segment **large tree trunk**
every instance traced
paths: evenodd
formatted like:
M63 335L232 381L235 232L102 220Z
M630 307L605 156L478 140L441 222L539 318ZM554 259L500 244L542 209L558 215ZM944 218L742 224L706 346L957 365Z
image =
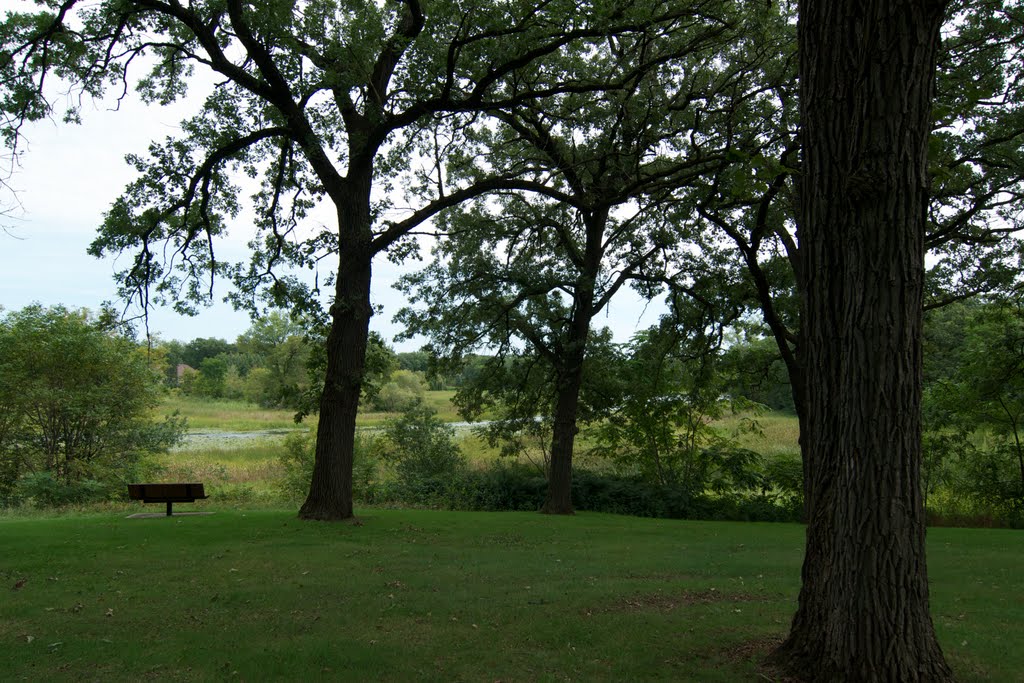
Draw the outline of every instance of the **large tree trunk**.
M299 518L319 520L341 520L353 517L352 483L356 421L362 384L370 318L372 314L370 295L372 254L369 249L369 183L368 178L363 192L352 192L351 200L338 208L342 239L339 244L339 268L335 290L335 300L330 310L332 321L326 344L327 365L321 398L315 452L315 462L309 493L299 512Z
M802 591L789 637L776 653L776 660L794 676L817 681L951 681L931 623L925 556L925 522L920 480L921 339L928 140L932 83L944 3L937 0L804 0L800 7L800 74L804 163L799 228L803 277L803 362L805 410L801 443L805 460L808 522Z
M572 462L575 438L578 432L577 417L579 395L582 383L582 361L560 379L556 401L553 428L551 452L548 475L548 486L547 495L542 511L547 514L574 514L571 496L572 480Z
M548 514L574 514L571 496L573 451L578 428L577 422L579 398L583 383L584 365L595 304L595 287L604 252L603 238L610 208L606 206L583 215L586 228L586 241L582 266L576 279L573 305L565 342L559 351L555 407L547 497L541 512Z
M584 364L589 336L593 301L592 285L588 287L585 282L594 282L590 278L578 287L574 314L570 322L567 339L559 360L561 367L557 375L556 400L554 413L551 453L548 476L548 492L542 511L547 514L574 514L571 497L572 477L572 463L575 440L578 430L578 415L579 397L583 382Z

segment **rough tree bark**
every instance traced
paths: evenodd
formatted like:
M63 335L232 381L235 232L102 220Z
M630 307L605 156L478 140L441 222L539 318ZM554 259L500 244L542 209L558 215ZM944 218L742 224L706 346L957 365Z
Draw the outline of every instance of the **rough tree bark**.
M921 346L928 138L935 62L944 0L803 0L800 5L799 39L803 167L798 227L802 260L803 365L805 409L801 447L805 460L808 524L802 590L789 637L775 653L775 661L793 675L813 681L946 681L952 678L936 639L930 615L925 553L925 517L919 480L920 458Z
M573 451L578 428L579 400L584 378L584 365L593 316L595 315L595 286L604 255L603 241L610 207L603 207L584 216L586 228L586 240L580 274L576 278L572 313L564 343L556 361L560 366L557 375L556 397L547 496L542 511L547 514L574 514L571 496Z
M363 174L361 183L348 183L338 209L339 231L339 263L334 302L330 310L331 325L326 344L327 365L319 412L314 467L309 493L299 512L299 518L315 520L342 520L353 516L352 466L354 459L355 425L361 391L372 306L370 301L372 260L369 200L371 177L369 171Z
M577 417L583 374L584 351L589 331L589 315L586 323L574 321L567 346L574 349L564 361L567 367L559 375L553 421L552 443L548 475L548 486L546 499L541 511L547 514L565 514L570 515L574 513L571 494L572 482L572 464L575 438L578 432Z

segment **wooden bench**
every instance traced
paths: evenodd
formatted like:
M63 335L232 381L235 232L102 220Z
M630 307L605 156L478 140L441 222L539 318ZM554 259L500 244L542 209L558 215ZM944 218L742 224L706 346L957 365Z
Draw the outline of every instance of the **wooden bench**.
M166 515L171 517L173 502L195 502L196 500L209 498L204 492L204 487L202 483L148 483L146 484L128 484L129 499L134 500L140 500L146 503L166 503Z

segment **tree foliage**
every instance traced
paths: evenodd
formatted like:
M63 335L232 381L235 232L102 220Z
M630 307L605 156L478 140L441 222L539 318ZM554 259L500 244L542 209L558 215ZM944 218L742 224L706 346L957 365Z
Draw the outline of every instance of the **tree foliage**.
M305 313L325 326L326 373L320 394L316 465L309 496L299 514L306 518L337 519L351 516L351 471L355 424L368 337L372 260L385 251L399 261L413 250L408 233L436 213L484 191L514 185L515 178L500 174L474 183L412 164L413 151L446 154L461 143L463 119L481 112L574 93L615 90L623 86L599 72L570 80L559 79L561 54L585 54L614 36L643 35L651 24L694 15L690 8L655 0L622 4L514 1L497 5L466 0L425 4L417 0L352 5L325 0L302 3L219 1L191 3L107 0L96 5L50 0L39 13L11 13L0 30L4 57L0 67L2 127L8 143L16 147L25 122L48 117L55 110L45 84L52 76L66 80L78 94L99 97L111 86L127 89L129 68L151 59L137 88L145 100L164 103L183 97L199 68L217 80L196 116L182 122L182 134L152 144L147 154L129 158L138 175L112 207L91 250L96 254L130 252L129 267L119 275L125 295L149 304L151 293L188 313L212 295L212 277L227 276L235 283L234 303L254 309L260 299ZM243 208L241 182L246 177L259 184L251 198L256 217L249 262L230 264L218 260L215 245ZM309 230L303 222L321 199L331 203L337 222ZM77 120L84 98L71 98L65 119ZM320 298L321 286L333 287L325 314ZM409 211L391 212L403 198L414 204ZM296 277L295 270L313 271L313 284ZM408 170L405 194L397 176Z
M772 32L762 30L763 12L725 2L684 4L668 21L651 21L645 31L612 37L607 44L566 55L548 76L553 83L581 81L591 72L605 73L622 86L610 92L571 93L563 97L518 103L515 108L495 110L466 136L476 144L448 156L449 175L477 177L497 168L522 178L522 188L488 195L445 215L446 239L438 244L432 266L404 280L403 288L420 308L407 308L400 315L410 331L429 334L438 353L456 357L481 346L530 357L550 369L552 436L548 512L571 513L570 476L580 390L593 321L622 287L632 284L651 296L669 279L678 289L695 291L692 253L716 251L684 217L686 209L665 210L672 192L732 162L730 129L750 114L744 102L757 99L765 64L773 60ZM759 41L746 34L757 26Z
M986 512L1006 521L1017 522L1024 517L1024 319L1018 304L1005 301L964 302L932 313L927 327L925 404L925 466L923 488L927 494L943 489L948 497L970 501L969 508Z
M108 486L129 481L147 456L166 450L180 438L185 423L174 416L156 424L149 415L161 397L162 383L159 374L151 368L144 351L110 325L109 316L93 317L86 312L34 305L0 317L0 496L11 496L20 476L45 476L63 487L73 487L91 479Z
M647 481L699 495L709 491L717 493L736 492L757 487L760 458L756 453L738 447L710 423L729 411L729 403L722 395L722 378L716 375L716 340L702 329L688 329L665 324L636 336L626 350L626 357L617 369L623 390L621 401L594 430L595 452L610 458L622 472L638 474Z
M929 146L929 193L925 243L928 250L925 305L929 309L988 292L1005 292L1019 286L1020 258L1024 244L1019 236L1024 183L1024 96L1020 47L1024 33L1021 3L1017 0L993 1L958 0L947 7L937 67ZM795 406L799 414L803 373L799 303L803 263L802 242L796 232L796 201L801 187L795 59L792 51L783 51L765 84L759 115L748 117L734 131L734 152L746 161L718 174L705 176L703 183L682 190L697 209L701 221L732 243L749 276L769 337L773 339L790 376ZM791 35L795 21L775 28ZM851 171L851 188L864 180Z

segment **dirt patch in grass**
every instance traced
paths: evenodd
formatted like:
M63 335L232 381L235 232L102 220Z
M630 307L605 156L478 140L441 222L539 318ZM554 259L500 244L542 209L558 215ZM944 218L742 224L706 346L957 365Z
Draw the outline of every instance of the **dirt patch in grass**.
M724 651L725 659L732 664L747 661L755 661L758 680L769 681L773 683L802 683L800 679L786 675L780 668L765 660L784 640L784 636L779 634L772 634L745 641Z
M773 683L802 683L801 680L787 675L778 667L770 662L766 661L768 657L784 640L784 635L774 634L745 641L727 649L723 653L726 660L731 663L750 662L755 663L758 680L769 681Z
M760 660L764 658L783 642L784 637L780 635L769 635L742 642L737 645L732 647L725 651L726 659L731 662L747 661L754 659Z
M629 596L614 604L599 610L604 612L621 611L643 611L647 610L665 612L681 607L727 602L734 603L764 601L765 597L751 594L737 593L725 593L712 589L697 591L686 591L668 593L660 591Z

